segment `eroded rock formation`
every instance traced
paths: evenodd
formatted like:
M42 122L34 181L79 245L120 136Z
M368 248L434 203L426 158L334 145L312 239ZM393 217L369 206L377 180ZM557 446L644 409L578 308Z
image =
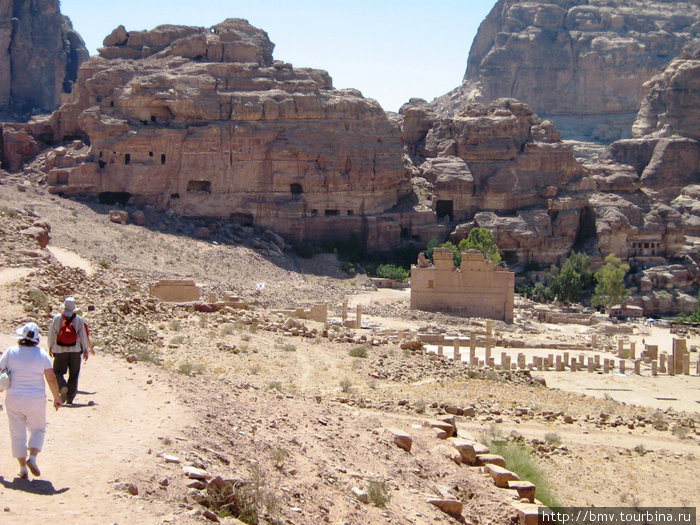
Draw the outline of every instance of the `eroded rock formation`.
M73 30L69 19L59 13L59 0L0 0L0 114L24 118L32 114L45 113L55 110L62 103L62 95L70 92L80 64L88 58L88 52L81 37Z
M78 85L71 100L47 121L34 123L35 134L52 133L54 141L77 135L90 139L89 161L78 166L52 170L49 179L55 193L96 195L104 200L133 196L133 201L151 204L181 215L233 218L277 231L293 241L344 238L354 233L372 248L397 245L402 227L395 216L383 216L409 188L407 173L403 165L399 131L375 101L363 98L357 90L335 90L326 71L298 68L272 59L273 46L266 33L239 19L229 19L211 29L163 25L149 32L128 32L119 27L105 39L105 47L80 69Z
M499 0L481 25L472 45L463 86L442 98L441 103L452 108L470 101L513 97L529 104L538 114L552 118L566 135L588 135L603 140L630 137L629 129L645 95L643 85L679 54L683 46L700 36L700 7L697 2L677 0L591 0Z
M572 154L571 147L562 143L551 122L539 119L527 105L512 99L501 99L489 105L475 103L466 105L451 116L439 115L424 101L413 99L399 111L404 117L402 132L407 148L419 170L419 176L413 178L417 194L429 192L429 206L440 220L463 222L453 233L453 240L461 240L475 226L486 227L494 232L497 243L510 263L553 262L566 255L576 241L585 201L579 194L594 187Z

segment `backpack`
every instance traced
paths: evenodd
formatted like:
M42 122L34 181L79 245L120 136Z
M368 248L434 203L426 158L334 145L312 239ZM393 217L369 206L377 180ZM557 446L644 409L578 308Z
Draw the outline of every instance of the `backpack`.
M62 317L61 326L57 335L56 341L59 346L74 346L77 341L77 333L73 324L73 321L76 316L76 313L72 313L71 317L66 317L65 313L62 313Z

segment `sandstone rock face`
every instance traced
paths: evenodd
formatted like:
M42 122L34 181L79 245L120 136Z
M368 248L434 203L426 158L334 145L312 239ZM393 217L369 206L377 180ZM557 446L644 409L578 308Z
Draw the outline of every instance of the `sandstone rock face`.
M181 215L229 218L271 229L294 241L336 239L355 234L372 247L397 245L402 227L395 216L383 216L409 188L407 172L404 167L398 127L390 122L380 106L354 90L335 90L326 71L298 68L272 59L273 46L266 33L239 19L230 19L210 29L165 25L148 32L127 32L119 27L105 39L105 47L82 67L72 99L49 119L32 123L35 134L52 134L53 141L74 135L90 138L89 162L49 174L52 192L97 195L106 202L119 197L152 204Z
M62 103L62 94L70 92L80 64L88 58L88 52L80 36L72 29L69 19L59 13L59 0L0 0L0 113L17 116L22 118L32 114L51 112Z
M648 82L645 86L646 95L632 130L636 138L654 134L667 135L675 134L694 139L700 139L700 40L686 46L680 55L665 67L663 71Z
M645 93L643 85L661 70L665 64L678 55L683 46L700 36L700 7L696 2L671 0L597 0L593 2L581 0L499 0L481 25L472 45L463 86L443 98L442 103L451 107L464 101L493 100L502 97L513 97L527 103L540 115L552 116L559 129L565 129L566 119L560 117L577 115L567 136L576 131L603 138L629 136L629 126L633 122ZM622 121L611 116L626 116Z
M413 100L402 107L400 113L404 118L402 130L406 150L419 167L419 176L413 178L416 193L430 193L431 198L428 204L439 220L465 222L453 232L452 239L459 242L475 226L486 227L494 232L496 241L509 263L554 262L566 255L576 240L585 199L573 196L595 187L572 154L571 147L562 143L551 121L539 119L526 104L510 99L501 99L489 105L473 103L460 108L452 115L438 114L425 101Z

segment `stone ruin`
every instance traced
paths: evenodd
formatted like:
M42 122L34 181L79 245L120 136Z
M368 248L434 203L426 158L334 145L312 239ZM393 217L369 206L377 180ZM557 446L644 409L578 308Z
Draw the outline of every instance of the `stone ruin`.
M513 322L514 288L514 274L486 260L479 250L469 250L463 253L460 268L455 268L451 250L444 248L434 248L434 266L426 268L414 265L411 270L411 308L432 311L448 311L471 316L503 320L507 322Z

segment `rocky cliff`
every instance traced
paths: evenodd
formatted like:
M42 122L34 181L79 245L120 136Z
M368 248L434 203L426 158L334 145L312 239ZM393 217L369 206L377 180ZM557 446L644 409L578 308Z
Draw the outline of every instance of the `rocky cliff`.
M453 109L471 101L488 101L503 97L513 97L529 104L539 114L553 120L565 136L591 136L604 142L630 136L630 129L645 94L644 85L681 51L684 46L700 36L700 7L697 2L673 0L499 0L481 25L471 48L463 85L440 100L440 106Z
M61 104L63 94L70 93L80 64L88 58L88 52L80 36L73 30L69 19L59 13L59 0L0 0L0 115L22 119L34 114L51 112Z
M429 200L427 204L440 220L458 224L452 235L453 240L460 241L475 226L486 227L494 231L497 243L504 253L506 261L514 265L524 265L530 262L553 262L567 255L576 241L583 215L585 199L583 195L594 186L574 157L571 146L564 144L550 121L540 119L527 105L512 99L500 99L487 105L477 103L467 104L450 116L436 113L425 101L414 99L400 109L405 146L418 169L413 179L416 194L428 194Z
M164 26L145 32L128 32L121 26L106 38L104 49L80 68L78 84L70 101L46 121L32 124L36 135L51 136L54 142L81 135L91 145L88 161L77 166L53 169L48 180L56 193L96 195L103 200L119 199L153 205L180 215L228 218L273 229L293 241L339 239L355 234L373 248L397 245L401 227L391 216L379 216L393 207L410 186L403 164L399 132L376 102L353 90L335 90L326 71L294 67L271 57L274 46L265 32L239 19L230 19L211 28Z

